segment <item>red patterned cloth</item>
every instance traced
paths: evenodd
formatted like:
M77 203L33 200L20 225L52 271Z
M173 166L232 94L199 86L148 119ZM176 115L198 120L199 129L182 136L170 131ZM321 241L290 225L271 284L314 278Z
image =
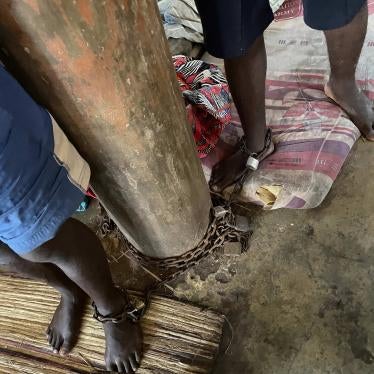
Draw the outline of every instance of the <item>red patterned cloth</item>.
M200 158L204 158L214 149L225 126L231 122L231 98L226 78L217 66L205 62L180 55L173 57L175 69L182 93L186 103L188 115L188 119L193 128L194 137L198 152Z

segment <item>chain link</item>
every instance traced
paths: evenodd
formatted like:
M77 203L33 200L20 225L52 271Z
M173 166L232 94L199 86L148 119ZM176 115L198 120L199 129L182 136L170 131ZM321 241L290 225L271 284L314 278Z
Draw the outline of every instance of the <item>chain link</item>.
M113 221L105 214L100 226L100 231L103 238L109 232L117 231L118 235L124 242L129 252L145 267L153 267L162 270L170 271L169 275L163 278L161 284L171 281L191 267L196 265L203 259L224 246L224 243L228 241L241 243L242 252L247 252L251 233L250 228L244 230L236 226L236 218L232 211L231 206L235 199L237 198L250 171L250 168L246 167L240 177L236 182L228 200L224 204L213 207L210 213L210 223L205 235L199 244L194 248L180 256L175 256L162 259L149 257L143 254L139 251L124 237L120 233ZM259 153L258 156L265 152L271 145L271 131L269 128L266 135L264 150ZM245 148L243 152L248 153L249 151ZM246 147L243 141L242 147ZM213 194L220 196L220 194Z
M230 207L216 206L210 211L210 224L202 240L196 247L185 253L179 256L175 256L161 259L147 256L138 251L126 238L122 237L128 250L137 261L146 268L155 268L169 272L167 276L163 278L159 285L169 282L177 277L193 266L197 265L200 261L223 247L225 242L240 242L242 252L246 252L248 249L249 240L251 233L250 229L243 231L236 227L236 219ZM108 216L105 216L100 226L100 232L103 237L112 231L116 230L116 226Z

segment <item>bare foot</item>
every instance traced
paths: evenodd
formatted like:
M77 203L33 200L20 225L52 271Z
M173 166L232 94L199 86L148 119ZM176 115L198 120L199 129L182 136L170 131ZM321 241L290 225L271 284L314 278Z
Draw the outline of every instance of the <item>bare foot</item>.
M56 310L52 320L46 332L47 334L48 341L52 348L54 353L60 353L63 355L68 354L76 343L78 337L84 308L85 300L83 293L76 292L73 296L62 296L59 304Z
M139 366L142 355L142 333L140 325L129 320L124 320L123 322L117 323L108 322L104 323L104 328L106 339L106 347L105 358L107 369L114 372L131 374L135 372Z
M237 182L243 175L247 168L246 166L249 155L249 151L243 152L240 146L237 151L228 158L223 160L213 167L210 188L215 192L220 193L227 187ZM267 130L265 137L265 145L261 151L257 153L256 158L260 162L270 155L274 152L274 144L271 137L271 130Z
M220 193L227 187L231 185L237 181L241 176L245 170L248 156L240 150L237 150L236 152L226 159L223 160L214 166L210 182L210 188L215 192Z
M339 105L348 115L365 138L370 141L374 141L374 112L370 101L363 92L359 89L354 81L350 80L345 82L333 80L330 80L325 87L325 94Z

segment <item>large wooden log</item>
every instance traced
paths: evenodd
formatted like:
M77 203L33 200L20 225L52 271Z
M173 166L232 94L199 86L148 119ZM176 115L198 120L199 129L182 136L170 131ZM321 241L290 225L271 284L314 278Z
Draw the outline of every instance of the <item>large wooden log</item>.
M49 287L37 282L10 277L2 275L0 279L0 372L12 374L19 372L44 374L57 373L91 373L104 368L104 336L102 327L92 316L92 311L87 310L77 346L68 357L54 355L48 347L45 335L46 328L59 301L58 294ZM211 372L213 363L219 347L224 319L221 315L170 299L154 296L149 308L142 320L144 335L145 356L137 374L190 374L195 373L206 374Z
M179 255L192 248L200 241L208 225L210 204L209 194L195 149L190 128L186 122L185 110L180 95L155 0L120 0L100 1L78 0L2 0L0 4L0 45L10 69L38 100L49 109L65 132L89 163L93 173L92 182L94 189L116 223L134 245L146 255L160 257Z

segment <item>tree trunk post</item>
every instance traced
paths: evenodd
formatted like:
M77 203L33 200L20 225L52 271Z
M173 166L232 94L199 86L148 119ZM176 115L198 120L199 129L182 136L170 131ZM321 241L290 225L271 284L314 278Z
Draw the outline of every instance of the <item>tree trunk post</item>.
M196 246L204 235L209 223L210 197L193 141L192 131L186 120L185 110L180 94L156 2L152 0L110 0L105 1L73 0L5 0L0 2L0 48L11 70L35 98L50 111L68 136L91 166L93 187L103 205L128 239L145 255L161 258L180 255Z

